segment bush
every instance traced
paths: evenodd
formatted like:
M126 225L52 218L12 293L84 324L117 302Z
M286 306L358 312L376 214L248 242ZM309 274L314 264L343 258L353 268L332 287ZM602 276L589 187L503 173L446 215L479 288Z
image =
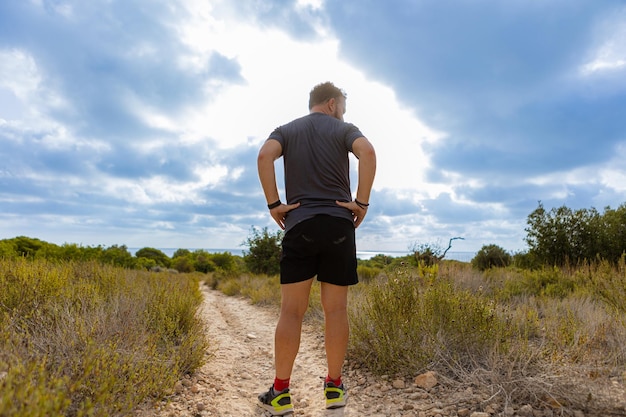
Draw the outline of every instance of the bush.
M382 269L376 267L372 267L363 265L359 265L357 268L357 272L358 276L361 281L370 281L377 277L382 271Z
M193 265L195 270L200 272L207 273L215 271L217 268L211 257L211 254L203 250L195 250L192 255L194 259Z
M626 254L623 254L615 266L611 265L609 261L602 261L596 264L587 266L580 271L581 279L587 284L591 293L595 295L623 317L626 312ZM626 319L622 320L626 323Z
M620 205L617 209L605 208L603 214L594 208L573 210L565 206L546 210L540 201L538 207L527 217L527 235L525 239L531 253L544 265L554 265L563 266L569 264L576 264L595 259L599 256L604 259L616 264L623 253L626 246L626 230L623 226L626 220L626 203Z
M160 250L153 248L145 247L138 250L135 254L137 259L143 258L155 262L149 266L154 266L156 265L167 268L170 266L171 261L169 257L164 253Z
M235 267L235 263L233 255L229 252L225 252L221 253L216 253L212 254L211 258L214 264L219 268L225 271L233 271Z
M244 244L249 247L249 251L244 253L244 261L250 272L257 274L274 275L278 274L280 270L281 244L283 234L281 230L273 234L268 232L267 226L260 231L253 227L251 233Z
M458 363L467 368L478 364L477 358L488 356L485 352L491 349L503 349L509 331L505 321L496 312L493 303L467 291L454 289L452 282L437 275L437 265L416 270L397 271L388 278L369 285L361 291L361 297L351 304L352 335L351 356L363 361L376 372L414 375L441 360Z
M471 261L472 266L482 271L495 267L505 267L511 265L511 255L502 248L493 244L491 245L486 245L482 247Z
M279 279L275 276L259 275L255 275L253 276L244 276L245 280L245 284L242 285L241 294L249 298L253 304L268 305L280 306L281 300L281 292Z
M127 268L132 268L134 265L134 261L133 257L125 245L113 245L103 250L101 259L104 263Z
M20 416L77 415L103 416L127 415L135 406L149 398L164 396L182 375L192 371L202 364L207 346L202 323L195 313L202 299L197 278L180 274L154 273L101 265L95 262L55 262L18 258L0 262L0 373L6 375L0 381L0 416Z
M538 297L563 298L573 293L578 286L576 281L573 276L556 267L533 270L520 270L513 273L503 280L501 289L497 290L497 297L505 301L521 297Z
M365 260L358 259L358 265L359 265L381 269L389 265L393 262L395 258L387 255L381 254L377 254L369 259Z
M14 242L12 242L7 240L3 240L1 241L0 242L0 259L6 259L13 258L18 256L17 252L17 248Z
M193 258L189 255L180 256L174 257L171 263L171 267L182 273L189 273L195 271Z

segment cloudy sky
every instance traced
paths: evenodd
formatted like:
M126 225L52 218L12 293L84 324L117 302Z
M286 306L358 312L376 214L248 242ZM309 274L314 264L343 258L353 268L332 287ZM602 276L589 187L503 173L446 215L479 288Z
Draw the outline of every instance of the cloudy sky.
M340 0L1 0L0 5L0 239L24 235L59 244L150 246L160 248L239 248L253 227L278 230L268 213L256 172L256 152L273 128L308 112L308 93L313 85L330 79L348 93L346 120L357 125L377 148L378 171L368 216L357 232L359 250L405 251L414 244L434 243L444 246L455 236L453 251L475 251L491 243L512 251L525 250L526 219L542 200L544 207L616 208L626 200L626 4L621 0ZM276 165L282 179L282 163Z

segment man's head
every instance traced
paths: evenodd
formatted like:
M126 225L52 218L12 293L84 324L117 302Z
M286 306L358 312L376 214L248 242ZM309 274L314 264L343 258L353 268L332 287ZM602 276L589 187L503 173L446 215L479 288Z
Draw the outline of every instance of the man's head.
M343 121L343 115L346 109L346 93L341 89L337 87L331 82L325 82L315 86L310 93L309 106L309 110L321 111L338 119Z

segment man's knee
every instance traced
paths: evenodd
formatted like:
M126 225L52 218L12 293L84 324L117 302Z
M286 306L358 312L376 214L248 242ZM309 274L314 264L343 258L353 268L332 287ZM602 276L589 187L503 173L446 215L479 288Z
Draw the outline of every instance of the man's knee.
M347 288L337 287L338 291L328 290L323 292L321 301L323 310L326 315L331 314L342 314L347 312Z
M325 316L334 315L336 316L345 315L347 316L347 305L339 305L335 304L331 305L323 306L323 309Z
M308 308L308 299L297 302L293 300L283 300L281 307L281 316L290 319L297 319L302 320Z

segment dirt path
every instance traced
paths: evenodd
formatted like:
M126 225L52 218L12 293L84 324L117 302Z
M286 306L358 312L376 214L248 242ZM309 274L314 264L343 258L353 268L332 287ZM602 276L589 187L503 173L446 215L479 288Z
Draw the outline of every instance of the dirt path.
M230 297L203 286L204 303L201 309L201 314L206 323L209 340L214 344L210 350L211 357L204 366L191 377L182 381L177 385L176 392L167 403L156 404L155 409L142 411L141 416L153 415L158 417L183 416L217 416L222 417L267 416L256 404L257 393L267 389L273 380L273 337L278 314L277 310L252 305L242 298ZM363 416L364 414L353 407L340 410L325 410L322 391L322 378L325 374L325 361L322 336L319 331L305 324L302 335L301 347L293 372L291 389L296 415L309 416Z
M205 299L200 312L206 323L209 340L213 343L207 363L192 376L179 382L174 393L165 401L137 412L136 417L203 417L207 416L226 417L269 416L256 403L257 394L267 389L273 380L273 334L278 315L278 310L251 305L246 299L228 296L203 286L202 290ZM391 380L371 377L361 374L359 370L346 367L344 379L350 395L348 406L337 410L325 410L322 389L322 378L326 373L322 332L311 325L304 323L301 345L291 380L291 390L296 416L315 417L325 416L366 417L488 417L496 416L519 417L550 417L558 415L573 415L528 409L507 410L500 404L490 402L488 394L474 392L469 388L458 392L439 386L427 390L418 387L411 381ZM589 417L592 415L580 412L576 417ZM610 412L602 417L621 415Z

